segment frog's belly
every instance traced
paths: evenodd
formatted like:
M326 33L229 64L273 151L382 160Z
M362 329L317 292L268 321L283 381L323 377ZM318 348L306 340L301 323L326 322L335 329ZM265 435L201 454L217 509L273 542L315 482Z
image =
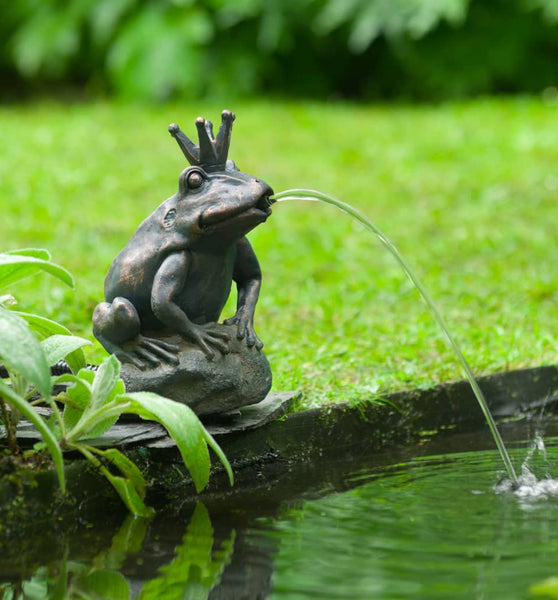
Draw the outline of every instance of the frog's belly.
M213 281L196 281L194 285L188 285L192 283L187 280L185 288L173 298L174 303L185 313L189 320L197 324L201 324L218 321L222 310L229 296L232 278L226 281L221 280L217 287ZM172 327L166 326L157 319L153 313L149 303L140 302L135 305L138 311L143 330L157 331L162 330L172 330Z
M217 321L230 293L234 263L234 252L229 252L224 255L198 254L190 252L188 270L182 290L173 296L172 301L181 308L190 321L200 324ZM115 296L124 296L137 308L143 330L160 330L169 328L159 321L153 313L151 305L152 290L145 284L143 274L147 272L152 282L157 269L155 264L144 265L140 268L134 268L131 261L120 261L109 270L106 283L105 294L107 301L111 302Z
M207 285L206 287L198 286L194 288L187 287L176 299L176 303L184 312L192 322L200 324L218 321L222 310L230 293L231 281L226 285L222 285L217 289L213 286Z
M174 301L185 313L190 320L199 324L217 321L230 293L232 283L233 261L220 259L221 260L213 260L209 257L196 257L194 254L192 263L189 269L183 289L175 296Z

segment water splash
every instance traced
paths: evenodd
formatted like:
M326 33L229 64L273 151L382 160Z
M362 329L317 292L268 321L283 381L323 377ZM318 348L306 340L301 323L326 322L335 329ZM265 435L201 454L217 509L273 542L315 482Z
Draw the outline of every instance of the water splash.
M497 493L512 493L520 500L523 507L527 509L533 508L532 501L545 500L558 496L558 479L554 479L550 476L546 448L541 433L536 433L521 467L521 474L516 481L505 479L499 482L494 488ZM541 477L537 477L535 473L535 469L532 465L533 459L538 456L542 459L546 473Z
M548 462L546 448L542 434L538 431L536 431L532 442L522 465L522 469L531 469L531 464L534 458L538 454L540 454L546 466L548 466Z
M373 233L396 260L413 284L428 307L432 315L444 334L465 374L487 422L503 462L510 481L514 486L520 486L520 482L488 406L485 398L460 347L447 326L446 322L429 293L417 275L390 239L372 222L362 213L352 206L333 197L315 190L301 189L291 189L274 194L271 199L277 202L286 201L320 201L334 206L356 219L366 228Z

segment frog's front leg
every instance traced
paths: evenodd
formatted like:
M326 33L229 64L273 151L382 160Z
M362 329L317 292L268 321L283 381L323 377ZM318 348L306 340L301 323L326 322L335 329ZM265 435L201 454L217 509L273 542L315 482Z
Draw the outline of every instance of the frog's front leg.
M261 270L256 256L250 244L245 237L237 245L237 254L234 267L233 277L236 283L238 293L236 314L231 318L225 320L225 324L237 324L237 339L245 339L249 348L254 346L259 350L263 349L263 344L255 332L254 325L254 315L261 285Z
M151 308L157 319L172 331L193 342L199 346L209 360L215 356L214 348L225 354L229 353L229 339L228 333L213 329L214 323L199 325L192 322L181 308L176 303L174 299L183 289L185 284L189 266L190 255L188 250L171 254L164 260L157 272L153 282L151 301Z
M178 364L179 360L177 354L179 350L178 346L159 340L146 337L140 333L141 323L135 307L127 298L117 297L111 303L105 302L99 304L94 311L93 320L93 332L95 336L109 353L114 354L122 362L128 362L143 370L149 365L156 366L162 361Z

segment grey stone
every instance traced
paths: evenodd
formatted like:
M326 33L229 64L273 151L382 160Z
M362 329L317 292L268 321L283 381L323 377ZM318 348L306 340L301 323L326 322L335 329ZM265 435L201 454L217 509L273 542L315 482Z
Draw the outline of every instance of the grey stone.
M162 363L157 366L142 370L129 363L122 364L121 375L129 392L151 391L187 405L199 415L205 415L230 412L243 406L257 403L264 399L271 388L272 378L270 366L263 352L253 347L249 347L244 339L237 339L237 329L235 325L217 325L230 335L230 354L222 354L217 352L213 359L208 359L198 346L175 335L165 336L155 336L160 340L179 346L178 357L179 365Z

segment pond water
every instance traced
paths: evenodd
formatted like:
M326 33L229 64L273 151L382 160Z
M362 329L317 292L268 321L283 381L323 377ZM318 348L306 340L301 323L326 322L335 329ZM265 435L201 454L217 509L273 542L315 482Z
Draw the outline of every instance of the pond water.
M279 464L258 473L254 481L224 494L205 495L202 502L166 507L152 522L106 517L104 528L98 523L69 537L59 552L45 547L41 555L9 557L9 549L4 548L0 566L0 599L25 598L259 599L304 599L508 598L535 598L542 581L558 575L558 497L536 498L494 491L504 473L499 454L492 447L490 436L487 430L479 434L463 434L429 440L418 446L369 457L360 448L358 456L295 465ZM506 425L502 431L511 444L511 456L517 470L528 456L531 469L540 477L558 474L558 427L553 420L546 423L545 444L536 443L534 426L524 423Z

